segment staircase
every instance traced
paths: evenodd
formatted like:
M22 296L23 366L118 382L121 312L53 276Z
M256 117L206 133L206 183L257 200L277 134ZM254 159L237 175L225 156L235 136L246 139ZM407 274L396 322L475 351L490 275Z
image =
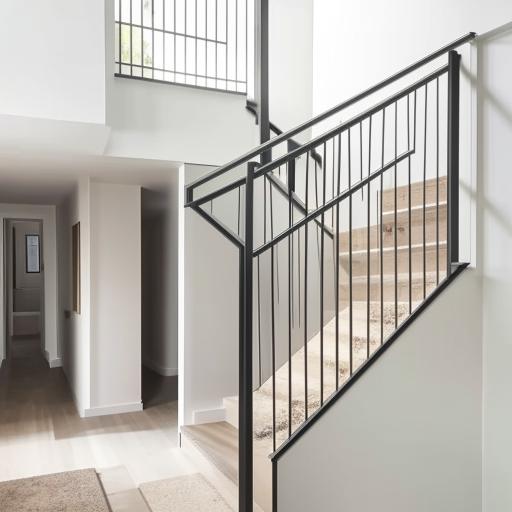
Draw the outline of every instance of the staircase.
M458 201L460 55L454 50L475 38L471 32L365 91L296 128L281 134L186 187L186 206L198 213L239 250L240 292L239 395L223 398L228 424L185 428L184 432L198 443L221 430L238 452L239 511L248 512L258 503L265 511L277 511L277 467L281 456L355 383L460 271ZM388 97L348 119L338 115L389 86L393 87ZM397 91L398 81L448 55L448 62ZM223 200L223 213L233 211L235 220L216 217L214 203ZM322 132L321 125L326 119L334 127ZM311 128L322 134L311 138Z
M370 324L369 355L381 345L381 320L380 299L381 289L380 256L380 242L382 234L384 261L382 280L384 337L388 337L395 329L395 298L394 239L395 231L398 239L396 289L397 297L398 325L409 316L409 298L412 311L432 292L446 275L446 176L425 182L426 197L425 214L423 207L423 182L411 184L411 251L408 244L409 229L408 186L397 188L397 224L395 230L394 217L394 189L385 190L383 196L382 230L379 225L370 225L370 316L367 320L368 305L367 300L368 281L367 276L367 227L352 230L352 263L353 267L352 288L353 300L352 307L353 323L352 342L354 371L367 360L368 350L367 325ZM323 395L328 398L336 389L336 322L334 317L324 327L322 359L320 332L309 340L306 352L303 347L294 354L291 361L292 375L292 432L303 423L305 416L305 352L308 358L308 417L320 407L321 386L319 369L323 366ZM348 277L340 282L339 337L339 385L343 384L350 377L350 306L340 298L348 297L350 285L348 281L349 252L340 252L341 274ZM271 454L273 425L272 414L273 380L271 377L253 393L254 421L254 439L265 445ZM285 441L288 435L289 395L288 386L288 362L277 370L275 391L277 446ZM238 396L223 398L228 423L238 428ZM426 267L423 273L423 214L425 218ZM341 248L348 247L350 232L339 233ZM412 266L409 276L409 254Z

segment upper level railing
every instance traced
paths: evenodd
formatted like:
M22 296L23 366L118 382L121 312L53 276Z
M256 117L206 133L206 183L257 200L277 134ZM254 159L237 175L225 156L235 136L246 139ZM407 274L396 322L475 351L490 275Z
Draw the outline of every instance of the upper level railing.
M201 215L239 248L240 337L239 350L239 510L245 512L253 509L254 479L254 446L270 454L274 463L359 377L449 280L459 259L459 144L460 56L455 50L476 37L472 32L317 117L271 140L186 186L186 205ZM423 67L448 55L436 70ZM388 93L385 98L371 96L385 89ZM326 237L326 224L335 236ZM348 112L346 120L336 115ZM275 182L282 188L276 195Z
M253 0L115 0L115 50L116 76L153 80L241 93L247 93L250 51L252 34Z

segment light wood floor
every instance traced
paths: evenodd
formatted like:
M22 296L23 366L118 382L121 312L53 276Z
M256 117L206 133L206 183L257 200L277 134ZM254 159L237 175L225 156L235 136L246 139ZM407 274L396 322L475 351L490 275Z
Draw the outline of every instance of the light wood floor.
M0 371L0 462L0 481L70 470L92 467L98 470L123 465L137 484L144 482L196 472L196 467L183 451L178 448L177 419L177 402L154 399L154 404L141 412L103 417L82 419L78 415L64 374L61 368L50 369L41 355L37 338L13 338L9 361L5 361Z

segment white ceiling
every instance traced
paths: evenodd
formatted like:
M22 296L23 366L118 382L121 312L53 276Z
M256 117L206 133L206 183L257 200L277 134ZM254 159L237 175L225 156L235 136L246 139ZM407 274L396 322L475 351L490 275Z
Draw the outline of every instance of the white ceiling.
M80 177L89 176L95 181L138 184L151 190L167 189L177 185L177 172L179 164L166 161L133 159L99 156L90 156L35 154L1 151L0 156L0 202L5 203L38 204L58 204L70 193Z

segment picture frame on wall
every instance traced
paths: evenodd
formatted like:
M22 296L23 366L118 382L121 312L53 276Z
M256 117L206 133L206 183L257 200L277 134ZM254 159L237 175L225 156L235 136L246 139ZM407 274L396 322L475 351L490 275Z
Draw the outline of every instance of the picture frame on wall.
M72 226L72 277L73 291L73 312L80 314L81 310L81 280L80 273L81 275L80 258L80 222L78 222Z

